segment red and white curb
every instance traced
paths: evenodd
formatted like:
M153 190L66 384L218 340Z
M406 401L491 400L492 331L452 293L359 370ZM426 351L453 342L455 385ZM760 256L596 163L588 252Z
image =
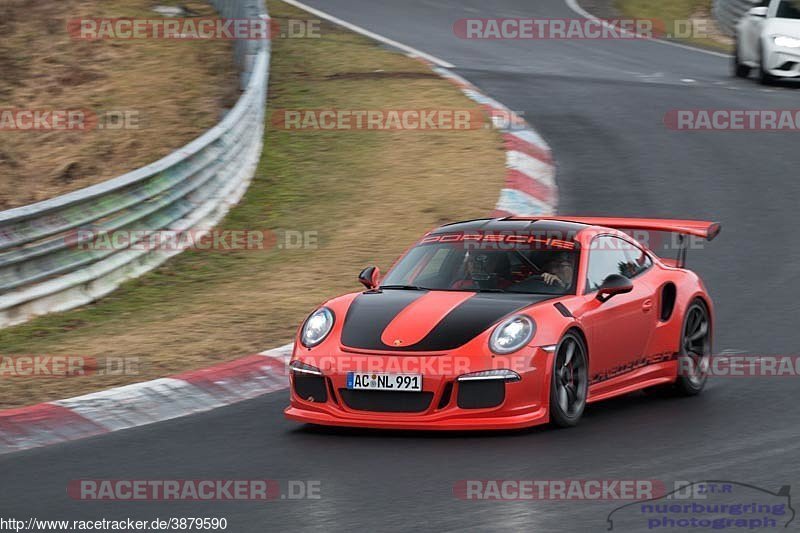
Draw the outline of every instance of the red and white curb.
M45 403L29 407L0 411L0 454L92 436L167 420L207 411L273 392L288 388L287 366L294 345L290 344L278 348L199 370L189 371L172 376L97 392L73 398Z
M290 344L257 354L207 368L76 397L23 408L0 411L0 454L92 436L177 418L214 409L288 388L287 366L294 345ZM440 65L442 61L431 62L426 55L416 51L410 52L405 46L404 51L427 64L437 73L454 84L468 97L481 105L501 132L506 152L506 170L505 183L492 216L527 215L550 215L555 213L558 201L558 191L555 180L555 167L549 146L534 129L508 107L481 93L474 85ZM306 9L300 2L289 1L293 5Z

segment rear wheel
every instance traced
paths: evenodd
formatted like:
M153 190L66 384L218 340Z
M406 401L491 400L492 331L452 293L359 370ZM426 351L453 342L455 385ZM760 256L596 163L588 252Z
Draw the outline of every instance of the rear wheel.
M588 391L588 362L586 348L582 339L576 332L568 332L557 346L554 359L554 365L551 383L550 402L550 418L554 425L561 427L568 427L575 426L580 419L585 408Z
M686 395L697 395L702 391L707 380L709 363L712 349L712 327L708 309L702 301L696 299L690 306L685 315L681 338L681 349L679 359L679 374L676 384L678 391Z

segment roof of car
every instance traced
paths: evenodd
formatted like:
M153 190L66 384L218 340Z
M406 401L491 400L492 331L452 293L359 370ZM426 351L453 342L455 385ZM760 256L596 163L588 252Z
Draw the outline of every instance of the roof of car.
M564 236L573 236L590 226L586 224L574 222L548 219L544 220L532 219L517 219L509 217L507 218L488 218L463 221L444 225L432 231L431 234L478 231L487 232L553 233L560 234Z

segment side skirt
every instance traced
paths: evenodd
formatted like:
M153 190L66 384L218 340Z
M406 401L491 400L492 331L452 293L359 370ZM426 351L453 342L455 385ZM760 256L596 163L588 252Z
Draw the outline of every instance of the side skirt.
M590 385L587 403L591 403L622 395L653 386L674 382L677 377L678 363L676 359L645 366L607 380Z

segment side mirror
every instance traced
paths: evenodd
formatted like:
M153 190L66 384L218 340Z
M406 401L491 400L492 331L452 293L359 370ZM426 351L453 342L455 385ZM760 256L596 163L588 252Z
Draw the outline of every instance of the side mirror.
M748 14L753 17L758 17L762 18L767 16L769 7L764 6L757 6L759 7L754 7L749 10Z
M616 295L631 292L633 289L633 282L628 278L618 274L612 274L607 277L599 288L596 297L599 301L604 302Z
M370 266L361 271L358 277L359 282L360 282L369 290L375 289L378 285L380 277L380 269L376 266Z

